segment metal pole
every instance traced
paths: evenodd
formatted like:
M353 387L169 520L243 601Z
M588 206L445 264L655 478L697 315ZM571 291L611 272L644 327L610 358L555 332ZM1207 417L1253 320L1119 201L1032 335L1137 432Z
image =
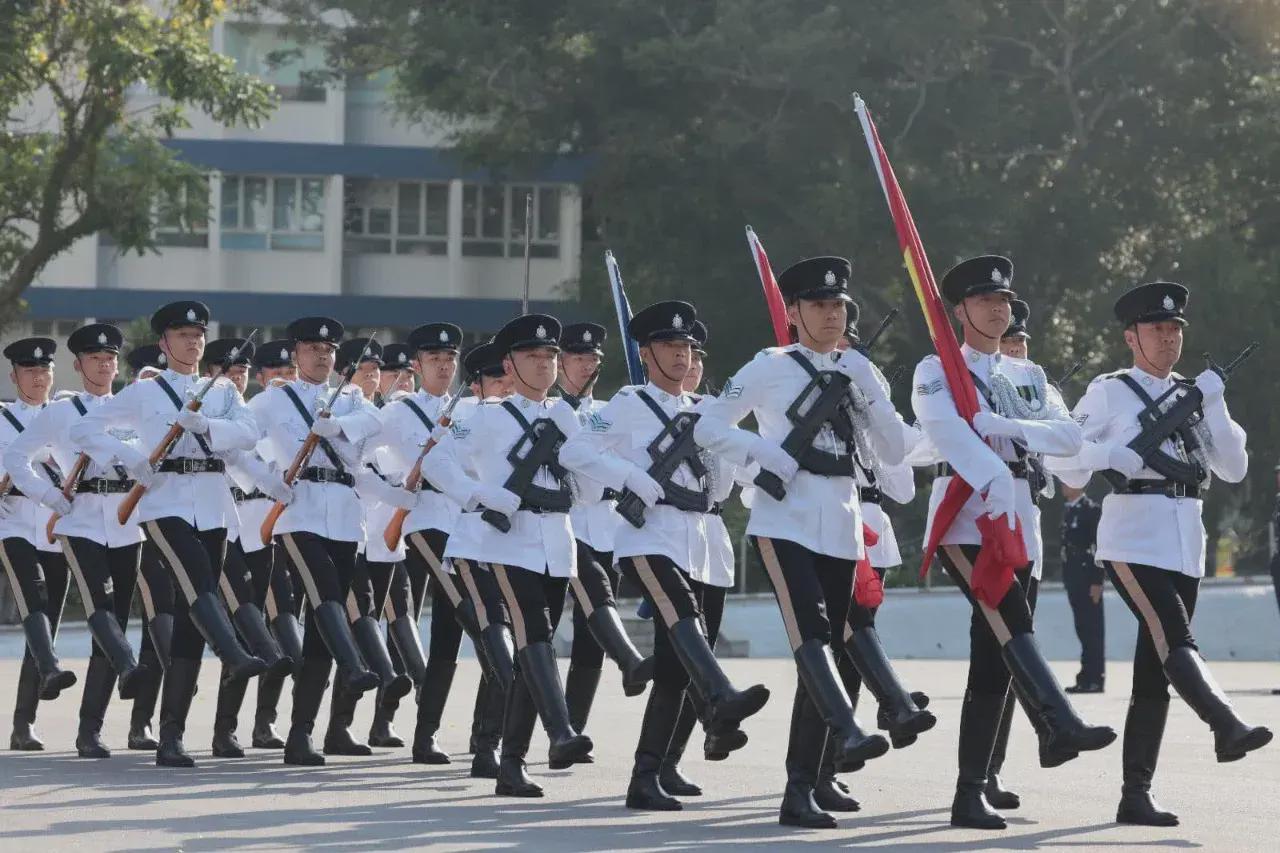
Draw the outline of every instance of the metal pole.
M529 191L526 195L524 234L525 239L524 250L524 285L522 305L522 314L529 314L531 262L531 246L533 211L533 193Z

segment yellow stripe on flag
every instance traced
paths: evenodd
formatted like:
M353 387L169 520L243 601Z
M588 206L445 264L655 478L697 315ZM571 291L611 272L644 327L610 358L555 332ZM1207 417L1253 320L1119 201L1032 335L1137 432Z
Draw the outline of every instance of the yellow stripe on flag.
M937 341L937 332L934 326L933 318L928 305L920 276L911 251L908 246L904 251L904 264L912 281L916 294L922 308L931 338Z

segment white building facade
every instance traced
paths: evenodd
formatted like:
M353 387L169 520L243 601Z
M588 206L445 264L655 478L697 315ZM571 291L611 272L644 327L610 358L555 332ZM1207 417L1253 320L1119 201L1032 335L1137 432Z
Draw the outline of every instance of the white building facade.
M127 324L170 299L191 298L207 302L217 323L210 337L261 329L259 340L282 335L286 323L299 316L321 314L338 318L354 332L379 330L383 342L399 339L417 324L441 320L459 323L472 339L485 337L518 312L524 287L525 198L533 197L529 280L532 309L575 317L582 223L581 162L553 161L534 175L502 176L468 166L448 148L442 128L405 125L392 114L385 78L364 79L340 85L311 85L305 71L322 67L319 52L307 48L292 64L271 68L266 57L293 47L277 25L231 19L217 24L212 35L216 49L236 59L239 68L275 83L282 101L260 128L224 127L200 115L170 145L186 159L205 170L209 178L187 190L209 195L210 221L184 230L165 222L156 230L160 254L124 255L102 235L85 238L49 265L27 294L27 321L8 328L4 342L29 334L49 335L63 347L68 331L89 320ZM155 95L142 89L131 95L132 106L143 107ZM7 370L0 372L0 398L13 397Z

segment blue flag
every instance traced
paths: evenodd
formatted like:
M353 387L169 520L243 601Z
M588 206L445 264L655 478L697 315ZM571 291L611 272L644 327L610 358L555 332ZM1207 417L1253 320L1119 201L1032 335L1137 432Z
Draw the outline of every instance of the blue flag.
M621 343L627 367L630 384L643 386L647 381L640 355L638 344L629 334L628 329L632 315L632 311L626 296L619 266L611 250L606 250L605 258L620 329Z

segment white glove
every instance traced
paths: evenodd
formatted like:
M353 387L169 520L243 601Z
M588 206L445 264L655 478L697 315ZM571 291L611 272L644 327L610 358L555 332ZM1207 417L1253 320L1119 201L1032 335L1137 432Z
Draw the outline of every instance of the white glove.
M1206 369L1196 377L1195 384L1204 397L1204 404L1206 408L1223 400L1225 392L1225 382L1215 371Z
M313 433L322 438L332 438L341 435L341 427L336 418L330 417L321 417L314 420L311 430Z
M974 429L985 439L993 437L1022 438L1022 430L1014 420L989 411L981 411L974 415L972 423Z
M411 512L417 507L421 492L412 492L400 487L390 486L383 496L383 502L396 508Z
M1115 444L1108 450L1108 463L1110 468L1128 477L1132 477L1145 467L1145 463L1140 455L1124 444Z
M482 484L476 488L474 495L476 502L485 508L493 510L510 517L518 510L521 502L519 496L503 487L492 485Z
M1002 516L1006 518L1010 530L1016 529L1016 502L1015 480L1011 473L1006 472L992 480L987 486L984 501L984 508L988 516L994 520L999 520Z
M205 415L198 411L185 408L177 415L175 422L185 430L190 433L198 435L203 435L209 432L209 420Z
M778 444L761 438L751 452L752 461L757 462L763 470L767 470L780 478L784 484L790 482L795 476L799 467L798 462Z
M876 374L874 367L868 358L856 349L850 348L842 353L837 364L838 368L855 382L865 395L873 399L884 397L884 391Z
M51 485L45 489L40 499L40 503L52 510L59 516L67 516L71 511L71 502L63 495L62 490Z
M278 503L285 505L290 504L294 497L294 489L282 480L273 478L260 485L260 490L269 497Z
M117 458L122 467L128 472L129 477L145 488L150 486L155 477L155 472L150 464L148 457L134 447L126 445L117 453Z
M646 472L638 468L634 468L625 476L624 487L632 492L648 507L653 507L665 494L663 487Z
M451 427L437 424L430 434L430 439L438 444L448 435L451 430Z

